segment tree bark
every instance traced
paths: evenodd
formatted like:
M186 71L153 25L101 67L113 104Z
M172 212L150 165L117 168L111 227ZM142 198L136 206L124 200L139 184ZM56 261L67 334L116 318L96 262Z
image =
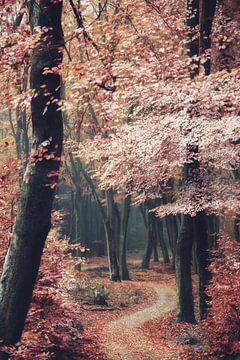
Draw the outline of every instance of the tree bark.
M158 239L162 253L164 263L169 265L170 261L167 246L164 237L162 219L157 219L156 224L156 225L158 228L157 235L158 233Z
M115 219L115 215L114 202L113 191L114 190L110 189L106 191L107 203L107 218L106 223L107 235L107 239L109 250L109 258L110 276L110 280L113 281L119 281L120 279L119 265L118 258L118 248L117 239Z
M50 70L59 66L62 60L63 34L61 24L62 3L43 0L39 3L31 2L29 6L30 23L33 31L36 26L48 28L48 32L44 32L33 52L30 80L31 88L36 92L31 101L32 121L33 130L32 145L33 153L28 165L24 178L18 212L10 245L5 261L0 283L0 337L4 344L14 344L20 339L31 300L33 290L37 276L44 244L51 226L51 214L55 183L57 181L61 155L63 131L62 126L62 116L57 102L52 102L52 99L60 100L60 74ZM50 72L44 74L45 68L49 68Z
M218 67L220 71L225 70L230 71L235 68L239 68L240 62L240 56L239 37L238 35L240 27L239 17L240 15L240 11L239 0L222 0L220 3L224 20L220 28L220 33L225 33L227 41L223 40L220 41L220 46L218 60Z
M193 298L192 288L191 267L192 250L193 240L193 221L190 216L185 214L183 217L180 233L178 237L176 251L176 262L175 266L176 272L177 294L178 302L178 307L177 322L184 322L195 323L194 307Z
M143 256L142 265L142 269L149 269L149 265L153 249L153 223L152 214L148 212L147 217L147 244L144 255Z
M208 302L209 298L206 293L206 288L211 278L211 274L208 268L210 261L209 247L208 238L207 226L206 221L206 215L204 211L198 212L194 218L194 229L196 244L196 252L198 265L199 285L199 314L201 320L205 318L207 310L208 310L209 306Z
M158 230L156 226L153 229L153 261L155 262L159 262L159 259L157 245L158 245L157 238L157 230Z
M234 223L234 230L235 240L238 242L240 242L240 215L238 212L235 216ZM239 184L240 180L240 170L238 169L236 170L234 170L233 173L235 179Z
M215 249L216 247L216 240L219 233L219 218L218 216L214 214L209 214L206 219L207 223L208 239L209 248L211 249Z
M120 270L120 276L121 280L129 280L130 278L126 260L127 244L127 233L128 225L130 210L131 200L131 196L128 195L124 200L124 206L122 220L121 228L120 245L120 254L119 258Z
M190 79L191 77L192 79L199 74L199 38L198 34L199 18L199 0L187 0L187 17L186 24L188 28L189 32L188 37L189 37L189 41L187 46L188 52L188 54L191 60L189 68Z
M177 225L177 220L176 216L172 215L168 215L165 219L166 223L166 227L168 236L169 243L172 254L172 268L175 269L175 257L177 240L179 232L179 229Z
M201 1L200 22L200 54L206 56L206 58L204 62L203 63L205 74L205 75L209 75L211 71L211 56L210 52L211 48L211 38L212 26L216 8L217 0L203 0Z

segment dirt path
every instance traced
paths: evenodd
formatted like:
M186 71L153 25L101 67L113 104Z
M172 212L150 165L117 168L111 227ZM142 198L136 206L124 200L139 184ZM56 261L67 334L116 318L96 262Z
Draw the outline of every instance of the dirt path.
M132 314L126 315L116 320L110 322L106 330L106 335L104 347L104 351L108 356L110 360L175 360L174 354L160 352L159 349L154 348L142 331L138 329L139 326L146 322L160 317L175 308L175 291L171 288L156 286L156 284L152 284L156 293L156 300L152 305L142 310L136 312Z

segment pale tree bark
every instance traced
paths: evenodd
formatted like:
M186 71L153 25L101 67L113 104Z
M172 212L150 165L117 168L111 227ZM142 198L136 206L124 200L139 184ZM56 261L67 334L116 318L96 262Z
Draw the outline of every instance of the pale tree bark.
M51 213L54 194L54 185L57 181L61 155L63 131L62 126L62 115L57 101L60 100L60 75L56 70L62 60L63 34L61 25L62 1L54 2L48 0L33 1L29 5L29 15L32 31L37 26L46 28L34 50L31 64L30 83L31 87L35 93L31 101L32 123L33 132L32 139L32 156L26 171L23 182L17 217L15 222L13 234L5 261L0 283L0 337L4 344L14 344L20 339L29 307L35 283L46 238L51 226ZM48 68L49 72L43 72Z

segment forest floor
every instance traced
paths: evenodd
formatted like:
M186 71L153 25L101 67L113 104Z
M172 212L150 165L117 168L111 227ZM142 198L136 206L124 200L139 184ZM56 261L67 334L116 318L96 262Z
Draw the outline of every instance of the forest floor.
M158 262L151 262L149 270L141 270L141 254L131 254L127 259L131 280L119 282L110 282L106 257L88 259L81 267L81 271L74 271L75 260L69 269L62 267L63 274L58 275L59 265L59 255L54 246L55 261L51 256L51 270L49 274L44 263L39 278L25 327L21 342L10 348L0 347L0 359L7 359L20 360L167 360L217 360L211 354L201 323L194 325L182 323L176 324L176 313L175 274L169 265L164 265L162 261ZM193 279L195 298L198 290L197 278L194 274ZM56 269L56 274L53 278L53 269Z
M199 325L175 324L176 313L175 276L170 267L165 265L161 262L157 263L152 262L149 271L140 269L140 257L137 253L128 258L131 280L113 283L108 280L108 272L106 258L99 258L91 259L85 264L75 281L68 289L69 297L75 302L80 303L82 313L81 320L84 330L84 336L93 338L99 349L94 359L107 360L146 360L213 359L206 350L201 341L202 335ZM99 305L99 301L105 304Z

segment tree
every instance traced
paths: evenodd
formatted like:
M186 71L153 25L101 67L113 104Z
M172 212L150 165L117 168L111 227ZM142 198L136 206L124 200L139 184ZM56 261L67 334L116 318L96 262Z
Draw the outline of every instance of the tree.
M62 115L59 107L60 97L60 80L59 67L62 61L63 33L61 25L62 2L52 2L48 0L37 2L33 1L29 3L29 17L32 31L36 32L36 27L40 27L41 35L34 49L31 64L30 82L34 95L31 102L32 122L33 131L32 142L32 154L27 167L23 182L17 217L15 222L13 234L5 261L0 283L0 337L5 344L14 344L20 339L29 307L45 241L51 225L51 211L55 188L58 177L62 145Z
M209 220L206 215L223 213L231 208L233 212L238 211L239 204L236 200L238 184L230 176L232 169L238 167L238 140L239 133L238 102L236 98L238 70L234 69L230 74L223 73L213 74L208 77L203 76L192 81L183 80L181 84L174 82L159 82L157 91L150 84L146 85L145 101L148 105L144 107L142 99L138 99L138 105L135 106L134 117L137 121L132 124L122 126L107 142L98 137L87 148L81 150L81 154L90 160L105 158L109 159L101 171L101 186L106 188L113 187L132 196L136 204L141 204L150 199L155 199L170 193L175 201L161 206L156 206L156 213L161 216L182 213L184 218L181 237L187 248L187 252L179 248L180 253L188 256L187 265L184 269L188 272L188 284L191 284L191 259L192 255L191 246L194 234L197 242L197 252L200 268L200 306L201 318L205 315L207 307L205 288L209 278L209 274L207 270L209 245L208 240L207 224ZM168 181L172 178L179 179L179 173L184 166L186 170L186 175L177 188L171 192L168 186ZM191 299L191 307L188 300L184 302L185 309L191 308L187 318L194 322L193 303ZM126 185L130 180L133 186L133 191L127 191ZM134 93L127 89L128 96L134 97ZM180 281L184 290L186 282ZM232 107L226 106L229 100ZM191 288L188 297L192 298ZM186 238L190 240L186 246ZM228 200L225 191L229 194ZM225 90L228 94L227 100ZM182 320L186 317L181 316Z

